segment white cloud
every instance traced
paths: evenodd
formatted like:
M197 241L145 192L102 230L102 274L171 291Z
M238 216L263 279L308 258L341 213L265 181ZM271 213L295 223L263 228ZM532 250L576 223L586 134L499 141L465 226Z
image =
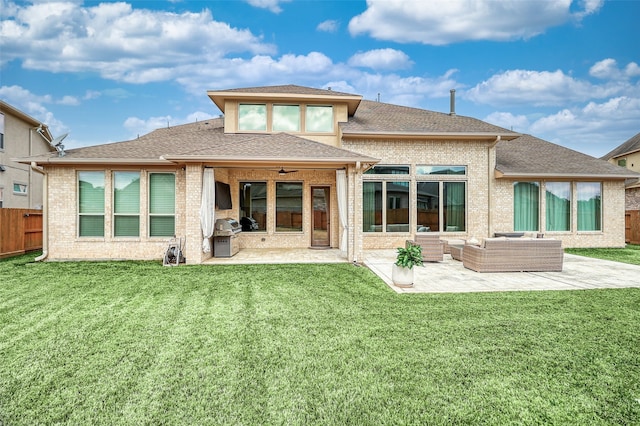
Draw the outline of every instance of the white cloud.
M12 13L0 22L0 36L3 62L20 59L24 68L54 72L96 72L104 78L135 83L142 83L166 80L177 77L179 68L185 66L198 67L214 66L219 59L230 53L248 52L252 54L274 53L275 47L264 42L248 30L232 28L228 24L214 21L209 9L198 13L174 13L144 9L134 9L128 3L101 3L93 7L84 7L78 4L67 2L52 3L46 2L22 7L13 5L8 11Z
M251 5L260 8L267 9L274 13L281 13L282 9L279 4L289 2L292 0L246 0Z
M406 69L411 67L413 63L410 59L408 55L401 51L389 48L384 49L377 49L358 53L349 58L348 65L356 67L367 67L372 69L383 70Z
M72 106L76 106L80 104L80 100L75 97L66 95L62 99L57 102L62 105Z
M71 97L65 97L57 101L50 95L38 95L20 86L15 85L11 86L0 86L0 97L8 103L23 112L49 126L51 133L55 136L69 131L68 127L59 120L55 118L54 114L44 105L49 104L65 104L64 100Z
M368 34L373 38L406 43L413 42L435 45L441 45L470 40L487 40L500 41L530 38L542 33L549 28L561 25L571 20L579 20L588 14L595 13L601 6L604 0L588 0L572 6L572 0L542 1L524 1L514 0L506 1L484 0L433 0L421 2L404 0L367 0L367 11L351 19L349 29L352 35Z
M618 82L613 81L600 85L593 84L588 81L576 79L560 70L551 71L510 70L495 75L473 87L464 94L465 97L476 102L493 105L520 105L524 104L538 106L566 105L571 102L583 102L592 99L601 99L622 94L629 91L638 92L639 88L623 81ZM600 66L598 73L604 77L606 71Z
M640 68L637 63L631 62L623 69L619 68L615 59L608 58L594 64L589 70L589 74L594 77L602 79L614 80L627 79L640 76Z
M337 31L339 27L339 22L336 20L326 20L317 25L316 30L324 32L328 32L333 33Z

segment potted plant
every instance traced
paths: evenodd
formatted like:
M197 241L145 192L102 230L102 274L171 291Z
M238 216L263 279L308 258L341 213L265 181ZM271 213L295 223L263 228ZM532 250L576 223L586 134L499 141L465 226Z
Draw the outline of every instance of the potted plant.
M409 287L413 286L414 277L413 268L415 266L423 266L422 254L422 250L421 246L407 242L406 247L401 247L397 248L397 256L396 261L392 267L392 279L395 285L401 287Z

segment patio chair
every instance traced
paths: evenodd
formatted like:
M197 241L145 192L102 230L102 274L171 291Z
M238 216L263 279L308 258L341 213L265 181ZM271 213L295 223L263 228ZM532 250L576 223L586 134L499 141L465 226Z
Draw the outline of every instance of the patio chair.
M414 240L406 240L406 245L410 244L419 245L422 249L423 261L428 262L434 262L443 261L443 256L445 249L445 242L440 239L438 233L418 233L414 238Z

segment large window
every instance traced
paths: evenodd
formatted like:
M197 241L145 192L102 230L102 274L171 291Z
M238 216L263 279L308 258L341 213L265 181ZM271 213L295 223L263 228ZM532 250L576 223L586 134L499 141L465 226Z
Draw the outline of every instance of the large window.
M238 129L245 131L267 131L267 108L265 104L240 104L238 112Z
M266 231L267 221L267 186L266 182L240 182L239 187L239 194L241 223L247 220L243 218L253 219L257 225L257 229L252 229L252 231Z
M329 106L306 105L305 126L307 132L333 132L333 108Z
M598 231L602 229L601 222L601 194L602 190L601 183L597 182L579 182L576 184L577 198L577 209L578 231Z
M382 232L382 182L363 182L363 232Z
M417 232L461 232L466 230L466 182L458 182L437 181L433 182L417 182Z
M292 131L296 132L300 131L300 105L273 105L273 114L272 127L273 131Z
M445 232L458 232L466 230L465 219L466 203L465 186L465 182L442 182L443 186L443 199L444 203L443 207L444 229Z
M151 173L149 176L149 236L155 237L175 236L175 175L171 173Z
M370 232L405 232L409 232L409 205L410 197L408 181L394 181L378 182L368 181L363 183L363 232Z
M569 231L571 226L571 186L570 182L547 182L545 185L546 199L546 231Z
M539 228L539 182L514 182L514 231L537 231Z
M302 229L303 184L299 182L276 182L276 232L300 232Z
M113 235L116 237L138 237L140 234L140 172L113 172L113 197L114 203L113 212L114 216Z
M386 200L386 226L385 228L387 232L409 232L409 181L391 182L385 182Z
M104 237L105 196L105 174L101 171L83 171L78 173L78 235L81 237Z

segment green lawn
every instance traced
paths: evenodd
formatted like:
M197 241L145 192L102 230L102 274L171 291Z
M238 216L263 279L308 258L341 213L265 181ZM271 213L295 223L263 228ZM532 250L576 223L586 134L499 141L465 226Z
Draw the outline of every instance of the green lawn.
M54 424L191 424L391 425L404 424L556 424L560 425L639 424L640 414L640 289L462 294L396 294L367 269L348 264L316 265L197 266L164 267L152 262L32 263L33 255L0 261L0 425Z
M578 255L622 262L631 264L640 265L640 245L626 245L625 248L566 248L564 252Z

